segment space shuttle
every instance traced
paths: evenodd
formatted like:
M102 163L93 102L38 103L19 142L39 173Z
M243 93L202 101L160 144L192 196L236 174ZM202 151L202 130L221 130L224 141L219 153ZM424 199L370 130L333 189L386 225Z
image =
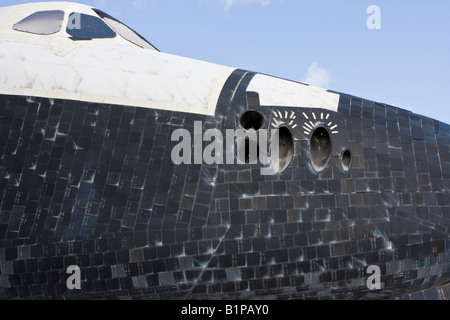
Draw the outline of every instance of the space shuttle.
M450 299L450 125L400 108L268 75L163 53L125 24L102 11L83 4L47 1L0 8L0 300L81 299L245 300L364 299Z

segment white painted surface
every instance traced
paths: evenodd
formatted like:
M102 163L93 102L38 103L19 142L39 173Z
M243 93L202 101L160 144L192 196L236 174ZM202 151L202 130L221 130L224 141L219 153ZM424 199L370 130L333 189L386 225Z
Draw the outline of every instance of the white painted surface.
M277 78L261 74L257 74L250 83L247 91L251 91L258 92L260 96L260 102L262 106L280 106L293 107L316 108L326 109L332 111L337 111L338 108L340 95L335 93L330 92L324 89L287 80Z
M70 3L42 3L11 7L0 11L4 18L0 22L0 93L67 99L145 107L202 114L214 115L218 98L226 80L235 69L214 64L158 52L154 50L141 48L118 36L112 39L97 39L89 41L72 41L65 31L68 15L74 11L97 16L89 7ZM66 12L62 30L55 35L41 36L11 30L14 24L36 11L61 9Z
M144 49L131 43L119 35L111 39L98 39L83 41L73 41L65 31L70 12L77 12L99 17L89 6L67 2L44 2L0 8L0 94L24 95L143 107L209 115L214 115L219 96L226 81L231 74L236 69L205 62L162 53L152 49ZM248 91L259 92L261 105L320 108L337 111L338 107L339 95L322 89L286 80L258 74L251 82ZM47 10L63 10L65 15L61 31L55 34L43 36L13 30L12 26L33 13Z

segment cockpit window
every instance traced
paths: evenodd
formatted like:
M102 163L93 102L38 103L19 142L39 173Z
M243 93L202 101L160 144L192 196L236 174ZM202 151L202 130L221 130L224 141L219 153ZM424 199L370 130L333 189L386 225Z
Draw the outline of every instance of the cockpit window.
M71 13L69 16L66 32L74 38L84 40L96 39L113 38L117 35L104 21L97 17L84 14L80 13Z
M133 30L127 26L116 19L98 9L93 9L102 19L108 23L110 27L111 27L121 36L128 41L138 46L146 49L150 49L160 51L152 45L148 41Z
M54 34L60 31L63 23L64 16L64 12L59 10L53 10L51 11L42 11L36 12L17 23L13 26L13 30L35 34L42 35L49 35Z

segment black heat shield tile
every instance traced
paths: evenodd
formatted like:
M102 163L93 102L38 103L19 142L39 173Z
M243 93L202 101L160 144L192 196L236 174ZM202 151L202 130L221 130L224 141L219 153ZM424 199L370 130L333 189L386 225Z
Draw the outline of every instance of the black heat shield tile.
M0 95L0 299L104 297L211 299L225 296L234 299L266 297L276 299L345 299L370 298L441 299L449 296L448 286L431 288L437 278L433 270L447 270L442 273L449 280L450 175L450 126L397 108L342 94L337 112L285 106L261 106L258 93L245 91L255 74L237 69L225 83L214 116L210 116L91 103ZM170 156L174 143L170 141L172 131L181 128L193 133L195 121L203 121L203 129L217 128L224 134L226 129L240 128L240 116L249 109L259 111L265 120L262 129L269 129L274 112L295 112L297 128L289 127L294 139L294 157L287 170L277 175L262 176L259 165L173 165ZM308 115L326 113L339 128L338 133L331 134L332 152L327 167L320 174L311 167L310 134L303 133L303 112ZM370 264L381 267L385 288L373 293L356 284L367 279L366 269ZM70 291L65 285L67 266L74 264L82 268L82 291ZM352 162L349 168L343 168L342 157L345 150L351 151ZM430 283L422 292L411 294L418 283Z

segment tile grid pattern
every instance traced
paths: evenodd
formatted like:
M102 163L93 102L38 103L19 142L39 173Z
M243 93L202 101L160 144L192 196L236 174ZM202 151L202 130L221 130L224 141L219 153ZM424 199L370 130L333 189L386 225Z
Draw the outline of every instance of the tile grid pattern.
M274 176L260 176L260 166L244 165L172 165L171 152L176 143L169 138L175 129L182 128L194 132L194 121L203 121L203 130L214 128L222 130L239 128L239 116L248 109L246 89L254 74L238 69L226 83L214 117L147 109L46 99L0 96L0 299L30 299L131 298L140 299L229 298L240 299L252 298L295 299L386 297L384 292L370 293L365 286L366 266L375 264L381 267L385 287L416 290L435 283L442 274L448 279L450 275L448 230L450 223L450 126L396 108L342 95L338 113L332 113L333 122L339 125L339 133L332 136L333 156L327 169L318 175L310 167L308 138L301 126L290 128L295 139L295 156L291 165L284 173ZM82 273L82 291L68 291L66 268L78 264ZM264 106L258 108L265 118L265 128L269 128L274 111L291 112L292 108ZM352 168L346 173L340 168L340 153L345 147L352 151ZM295 110L298 118L320 111L311 109Z

